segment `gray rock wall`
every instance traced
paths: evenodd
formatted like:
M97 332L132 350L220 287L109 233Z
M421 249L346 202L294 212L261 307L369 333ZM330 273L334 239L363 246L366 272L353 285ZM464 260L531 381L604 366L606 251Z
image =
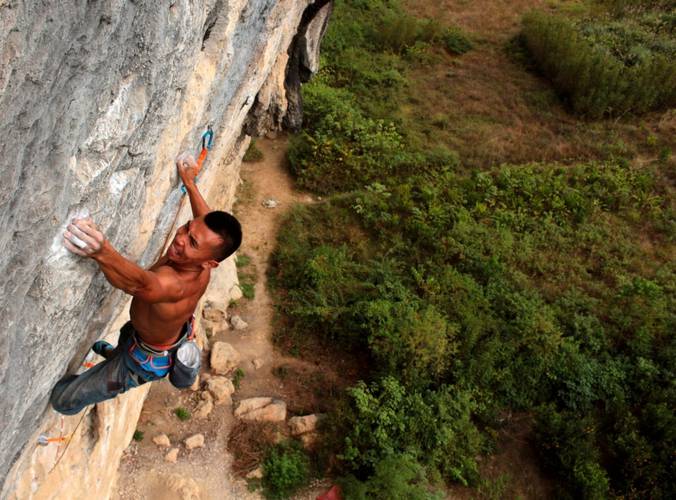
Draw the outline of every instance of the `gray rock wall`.
M68 368L79 365L86 350L127 302L123 294L111 288L93 263L68 255L61 245L62 228L73 215L86 207L117 249L142 265L149 265L160 253L175 224L182 198L172 160L183 149L196 153L201 132L211 123L216 134L216 145L205 168L232 152L241 136L243 124L265 81L284 82L284 77L270 74L285 57L307 7L313 0L285 0L65 1L59 2L0 0L0 213L0 309L5 326L0 332L0 428L0 484L44 416L50 389ZM232 191L238 179L234 177L214 180ZM315 51L316 39L306 42Z

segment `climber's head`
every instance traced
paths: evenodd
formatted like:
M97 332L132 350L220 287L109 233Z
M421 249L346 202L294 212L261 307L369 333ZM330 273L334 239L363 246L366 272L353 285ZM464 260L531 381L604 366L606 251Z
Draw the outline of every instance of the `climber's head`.
M214 211L203 216L197 217L179 228L173 241L167 251L167 255L173 262L183 265L199 264L205 267L217 267L220 262L235 252L241 243L242 236L240 224L235 217L228 213L220 211Z

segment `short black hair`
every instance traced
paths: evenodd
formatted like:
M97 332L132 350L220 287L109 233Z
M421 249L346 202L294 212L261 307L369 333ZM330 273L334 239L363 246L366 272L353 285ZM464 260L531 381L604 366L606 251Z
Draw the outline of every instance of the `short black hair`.
M235 252L241 244L242 238L241 226L238 220L232 215L223 211L213 211L205 215L204 222L209 229L220 236L223 242L221 246L216 251L215 257L219 263Z

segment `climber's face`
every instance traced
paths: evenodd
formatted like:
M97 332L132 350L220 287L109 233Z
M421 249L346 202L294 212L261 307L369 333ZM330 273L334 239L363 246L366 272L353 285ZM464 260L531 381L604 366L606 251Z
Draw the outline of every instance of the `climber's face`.
M200 265L203 267L215 267L219 264L214 258L214 249L219 247L222 243L221 237L209 229L206 225L203 216L192 220L179 228L173 240L166 253L167 257L173 262L180 265Z

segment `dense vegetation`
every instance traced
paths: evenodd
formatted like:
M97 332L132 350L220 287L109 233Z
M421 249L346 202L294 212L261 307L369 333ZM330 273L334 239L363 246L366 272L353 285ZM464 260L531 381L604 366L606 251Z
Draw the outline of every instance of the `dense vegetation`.
M321 193L340 193L315 206L294 209L283 228L270 273L286 324L280 335L296 343L317 335L334 349L369 352L371 370L368 379L352 388L331 419L345 490L350 498L430 498L441 479L475 486L481 480L477 457L491 451L503 412L513 410L532 413L540 453L572 497L604 498L612 494L632 497L669 498L675 496L673 451L676 445L674 366L676 362L676 341L673 187L658 164L636 166L622 160L561 165L502 165L468 174L459 168L458 157L448 150L425 150L396 121L396 95L405 87L405 62L443 38L421 36L432 22L410 19L395 1L346 0L339 2L323 48L325 68L317 79L303 87L308 125L293 141L289 159L300 184ZM416 29L378 30L382 20ZM436 28L438 32L459 34L458 30Z
M676 105L676 13L672 10L660 11L641 9L641 2L634 2L634 9L629 9L628 2L613 2L615 16L600 16L575 20L540 12L532 12L524 18L524 38L528 48L543 74L547 76L561 95L569 101L574 112L593 117L612 115L617 116L627 112L639 113Z

